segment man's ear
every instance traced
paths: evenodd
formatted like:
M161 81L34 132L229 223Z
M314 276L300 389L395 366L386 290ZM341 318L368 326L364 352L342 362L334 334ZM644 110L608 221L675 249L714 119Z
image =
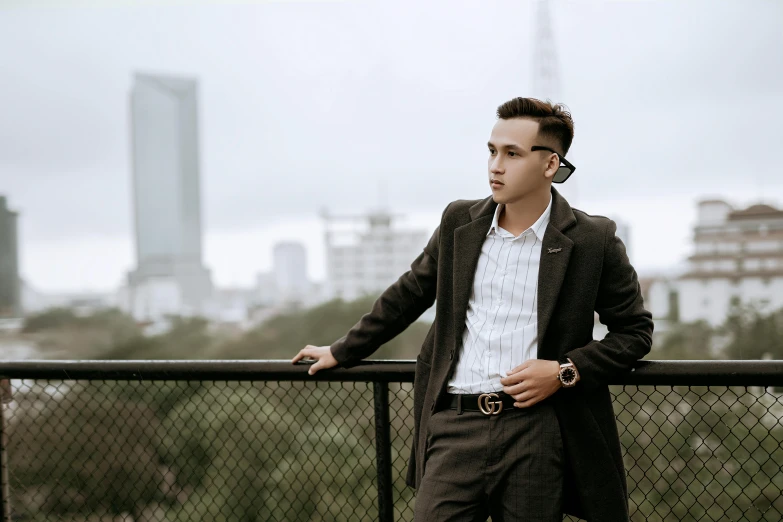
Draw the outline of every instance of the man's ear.
M544 175L549 181L552 181L558 170L560 166L560 160L557 154L552 153L549 157L549 161L545 170Z

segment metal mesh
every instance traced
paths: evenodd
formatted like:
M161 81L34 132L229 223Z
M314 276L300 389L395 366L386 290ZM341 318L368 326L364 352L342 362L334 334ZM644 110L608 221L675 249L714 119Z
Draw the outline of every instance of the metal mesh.
M413 440L413 385L409 383L389 383L389 402L392 448L392 475L394 495L394 521L412 521L415 498L415 491L406 485L405 480L410 452Z
M26 520L98 520L169 521L215 520L220 521L316 520L359 521L377 517L375 454L372 387L365 383L239 382L60 382L26 381L17 385L7 411L9 472L12 511Z
M13 381L13 399L5 408L12 519L36 521L167 521L367 520L378 519L373 384L348 382L40 381ZM632 521L783 521L783 398L773 390L753 387L611 386L627 472ZM389 384L394 520L412 520L415 497L404 481L412 437L412 384Z
M694 386L626 386L613 388L614 404L627 472L632 521L783 521L783 399L778 392L758 387Z

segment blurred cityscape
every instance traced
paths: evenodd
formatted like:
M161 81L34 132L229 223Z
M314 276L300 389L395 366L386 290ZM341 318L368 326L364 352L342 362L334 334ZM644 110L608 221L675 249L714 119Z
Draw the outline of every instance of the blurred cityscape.
M24 340L45 317L59 325L66 314L72 322L113 312L131 321L137 334L154 338L183 328L183 321L203 321L203 327L234 339L254 335L269 319L296 316L337 301L369 303L407 270L427 242L432 230L399 227L404 215L382 207L363 213L342 213L324 207L320 212L325 252L324 280L309 280L307 245L292 238L273 245L271 270L258 272L254 286L216 287L203 255L203 235L199 85L195 77L137 72L133 75L128 104L132 214L136 266L122 277L123 284L111 292L50 293L21 278L19 221L25 217L14 210L13 194L0 194L0 323L2 358L41 355L41 340ZM783 336L783 210L761 200L744 208L729 200L706 198L695 202L697 221L692 231L691 256L667 270L638 274L647 307L655 315L657 355L678 358L783 357L775 338ZM536 2L530 95L545 99L562 100L559 61L548 2ZM631 261L635 262L631 226L620 216L612 214ZM357 307L340 320L340 327L350 327L367 308ZM575 183L557 188L579 209ZM763 335L765 342L739 343L738 338L747 334ZM601 339L607 332L596 314L594 337ZM433 320L434 306L419 319L424 325ZM241 356L269 356L269 352L254 352L249 347ZM342 334L337 329L335 338L314 336L327 344ZM88 350L76 354L95 357L101 353ZM415 350L395 355L415 356ZM302 347L291 344L286 350Z
M429 231L396 229L393 223L396 216L383 210L363 215L335 215L324 209L321 214L326 231L327 279L324 283L309 282L307 274L307 253L304 245L294 241L279 242L274 246L272 271L258 274L256 286L248 288L214 288L208 268L203 265L201 203L197 135L197 82L192 79L138 74L135 79L131 100L136 268L127 274L127 283L112 294L52 295L39 292L20 278L18 224L19 214L11 210L5 196L0 196L0 260L0 315L8 321L55 306L75 308L84 314L116 306L153 331L161 331L170 316L201 316L218 323L231 324L245 330L277 311L311 307L334 298L352 300L382 290L395 281L419 254L429 237Z
M7 333L23 331L25 318L52 310L70 310L76 317L88 317L106 310L118 310L130 317L146 336L169 333L182 318L199 318L222 331L245 332L282 313L304 310L334 299L350 301L376 296L406 271L428 240L430 232L423 230L404 230L394 226L395 215L384 210L358 215L333 214L326 208L321 211L327 257L327 279L321 283L308 280L306 247L300 242L285 240L274 245L272 271L258 273L255 286L243 288L215 288L209 270L203 263L198 128L198 84L195 79L137 73L130 95L133 207L136 267L126 275L126 283L112 293L52 294L39 291L20 277L18 216L5 196L0 196L0 328ZM32 353L32 347L7 342L3 358L13 358ZM433 320L427 314L422 320Z
M526 2L354 2L128 3L12 2L0 11L4 80L0 88L0 360L47 359L62 371L0 380L0 519L93 521L412 519L415 494L403 481L417 414L411 385L376 364L366 372L382 379L310 382L279 375L282 363L237 364L218 360L289 360L306 345L326 346L343 336L422 252L438 222L411 219L418 209L438 216L450 200L486 197L484 141L495 106L517 95L567 103L579 129L568 157L579 173L557 189L575 208L614 219L656 326L650 360L783 360L783 209L779 176L768 174L769 155L779 144L783 113L782 2L576 2L533 0ZM783 396L775 364L659 364L657 381L610 386L626 468L631 520L783 520ZM372 359L416 359L434 318L435 306L371 355ZM145 375L146 360L184 360L185 374ZM76 360L131 360L129 365L86 363L101 370L85 380L72 372ZM381 196L376 207L363 207L378 181ZM609 333L596 313L593 337L599 340Z
M19 216L6 196L0 195L0 325L6 334L23 331L26 318L55 309L68 309L78 318L116 309L131 318L145 336L164 335L185 318L199 318L215 328L238 335L255 329L274 316L304 311L336 299L347 301L373 298L395 281L421 252L432 231L400 229L394 222L404 216L381 209L363 214L336 214L325 208L321 211L326 251L326 280L317 282L307 279L307 247L298 241L282 241L274 245L272 271L258 273L255 287L216 288L211 281L210 269L203 262L198 130L198 82L191 78L136 73L131 93L132 180L136 267L127 274L125 284L112 293L54 294L42 292L20 277L19 250ZM681 331L684 324L706 333L702 353L691 351L692 357L724 357L733 337L724 327L729 319L752 310L757 321L783 308L783 210L761 203L738 209L726 200L708 199L696 202L698 218L692 233L692 255L679 267L662 274L639 274L646 305L655 317L657 343ZM618 234L634 262L630 228L620 217L612 216L618 223ZM33 348L5 343L5 359L30 354ZM607 333L596 314L596 339ZM434 306L420 320L426 323L433 320ZM776 348L756 355L769 358L778 353Z

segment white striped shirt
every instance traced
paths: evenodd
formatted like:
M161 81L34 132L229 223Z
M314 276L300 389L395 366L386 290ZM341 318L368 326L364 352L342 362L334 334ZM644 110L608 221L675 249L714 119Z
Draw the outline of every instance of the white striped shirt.
M502 391L503 386L500 382L507 372L529 359L537 359L537 289L542 242L550 219L552 202L551 194L549 204L537 221L528 229L516 237L498 225L498 221L503 205L499 203L479 256L468 307L461 351L454 373L448 383L448 392L471 394Z

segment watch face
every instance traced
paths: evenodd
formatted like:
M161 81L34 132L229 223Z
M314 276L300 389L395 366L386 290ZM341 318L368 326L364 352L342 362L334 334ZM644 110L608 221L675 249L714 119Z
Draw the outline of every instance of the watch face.
M568 367L561 370L561 376L564 383L570 383L575 380L576 376L576 371L572 368Z

